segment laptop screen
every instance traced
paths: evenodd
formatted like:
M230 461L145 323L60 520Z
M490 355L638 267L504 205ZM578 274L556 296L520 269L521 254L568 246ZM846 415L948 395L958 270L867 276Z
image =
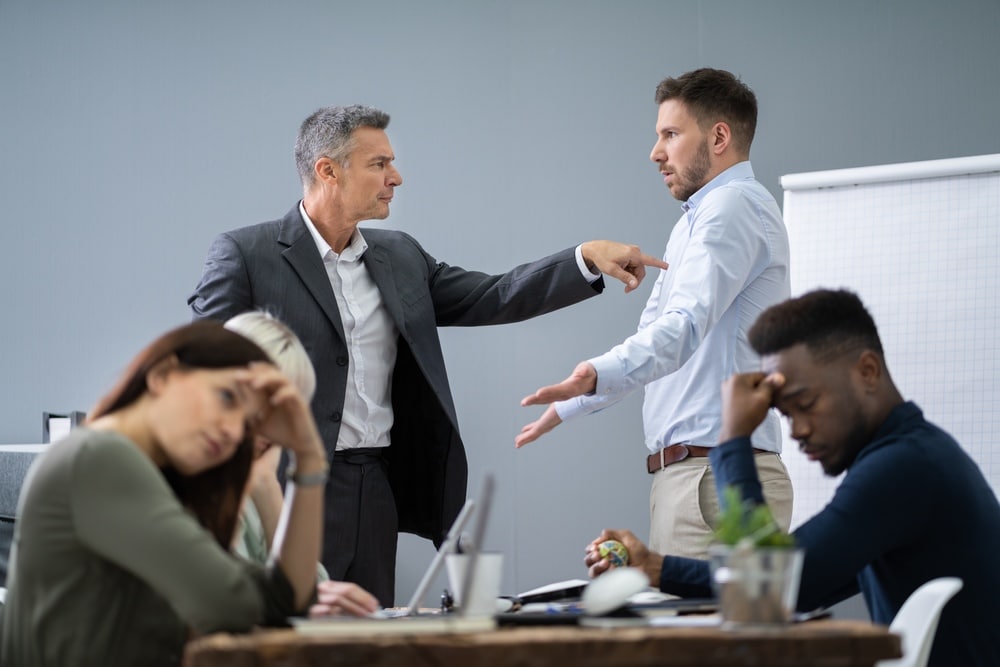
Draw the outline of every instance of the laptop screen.
M461 591L468 591L474 578L478 553L481 548L490 511L494 487L494 479L492 474L486 473L480 491L478 500L468 499L453 523L427 570L424 574L408 604L403 610L403 614L410 615L417 613L428 588L441 570L447 554L462 550L470 554L470 560L461 585ZM471 541L462 540L462 531L471 523L473 527ZM460 594L457 598L464 599Z
M407 605L402 609L402 615L409 615L416 614L428 589L441 570L446 554L456 551L463 530L472 518L476 504L472 498L466 500L465 504L450 528L444 540L418 584Z

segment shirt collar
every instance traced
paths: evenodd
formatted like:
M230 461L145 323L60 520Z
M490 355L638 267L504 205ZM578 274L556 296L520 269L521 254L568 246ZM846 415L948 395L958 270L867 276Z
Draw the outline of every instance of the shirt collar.
M338 257L346 261L358 261L366 250L368 246L360 229L356 228L347 247L338 255L322 236L305 210L303 201L299 202L299 208L300 214L315 243L321 257L325 259L328 253L332 253L334 257Z
M682 208L685 212L689 212L697 208L700 203L708 193L734 180L753 180L755 177L750 161L742 161L732 166L721 172L691 196L688 200L682 203Z

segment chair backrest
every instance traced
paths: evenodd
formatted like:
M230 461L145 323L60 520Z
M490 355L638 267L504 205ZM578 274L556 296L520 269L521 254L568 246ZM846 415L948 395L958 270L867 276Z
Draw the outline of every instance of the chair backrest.
M954 577L945 577L932 580L922 585L911 594L904 603L890 625L890 631L900 634L902 638L903 657L899 659L879 661L875 667L926 667L941 613L945 605L963 586L962 580Z

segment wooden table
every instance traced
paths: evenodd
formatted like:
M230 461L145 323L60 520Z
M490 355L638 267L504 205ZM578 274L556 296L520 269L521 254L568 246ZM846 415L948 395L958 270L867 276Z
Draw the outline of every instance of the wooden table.
M280 629L262 630L246 635L211 635L189 643L183 664L187 667L337 666L520 667L562 666L573 667L685 666L757 665L771 667L814 665L825 667L873 666L878 660L901 657L900 639L884 627L858 621L822 620L799 624L777 631L727 631L716 628L662 628L634 627L603 629L563 626L500 628L494 631L451 634L413 634L349 636L305 636L293 630Z

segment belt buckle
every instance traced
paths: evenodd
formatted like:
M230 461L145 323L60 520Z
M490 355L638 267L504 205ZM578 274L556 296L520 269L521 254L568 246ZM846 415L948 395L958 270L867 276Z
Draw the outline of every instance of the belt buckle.
M663 446L658 450L660 467L652 472L655 473L664 470L667 466L685 459L689 456L689 449L683 444ZM665 457L665 451L669 448L676 449L680 455L675 458L673 458L668 462Z

